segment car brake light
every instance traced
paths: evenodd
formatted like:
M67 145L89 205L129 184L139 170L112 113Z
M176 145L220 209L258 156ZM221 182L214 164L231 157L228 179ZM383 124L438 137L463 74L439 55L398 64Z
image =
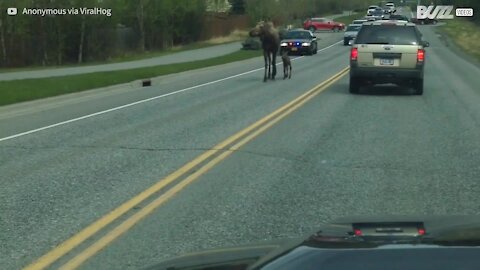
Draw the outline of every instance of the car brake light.
M426 232L425 229L421 228L418 229L418 234L421 235L425 235Z
M359 229L354 229L354 232L355 236L361 236L362 235L362 231Z
M356 61L358 57L358 49L356 48L352 48L351 50L351 54L350 59L354 61Z
M417 62L423 62L425 58L425 51L422 49L418 49L417 54Z

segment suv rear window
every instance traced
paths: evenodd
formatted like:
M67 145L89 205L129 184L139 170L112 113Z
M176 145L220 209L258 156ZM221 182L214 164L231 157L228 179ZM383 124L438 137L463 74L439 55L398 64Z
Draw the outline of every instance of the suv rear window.
M359 32L355 44L386 44L409 45L415 45L419 44L420 39L414 26L408 26L386 25L364 25Z

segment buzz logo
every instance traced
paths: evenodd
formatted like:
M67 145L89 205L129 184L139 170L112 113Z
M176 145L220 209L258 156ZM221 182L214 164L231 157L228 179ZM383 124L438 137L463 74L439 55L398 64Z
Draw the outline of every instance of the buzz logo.
M440 6L424 6L421 5L417 6L417 19L452 19L455 17L451 14L454 7L452 6L444 6L438 5Z

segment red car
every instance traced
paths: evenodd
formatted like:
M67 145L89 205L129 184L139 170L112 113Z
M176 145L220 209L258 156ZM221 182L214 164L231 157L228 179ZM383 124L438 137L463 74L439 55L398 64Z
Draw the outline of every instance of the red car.
M304 29L309 30L313 32L317 30L328 30L337 31L344 30L346 26L342 23L336 22L330 19L326 18L311 18L309 19L308 19L304 22L303 27Z

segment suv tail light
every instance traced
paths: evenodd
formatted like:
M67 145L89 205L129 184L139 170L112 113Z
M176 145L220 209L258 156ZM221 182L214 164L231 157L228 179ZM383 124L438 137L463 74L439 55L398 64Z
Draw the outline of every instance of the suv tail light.
M358 50L357 48L353 48L351 49L350 60L352 61L356 61L358 57Z
M421 49L418 49L417 54L417 62L424 62L425 56L425 50Z

